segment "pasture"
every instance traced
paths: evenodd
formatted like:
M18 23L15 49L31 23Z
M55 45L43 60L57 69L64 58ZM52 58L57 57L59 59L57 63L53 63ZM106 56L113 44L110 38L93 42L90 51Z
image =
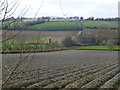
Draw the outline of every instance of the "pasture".
M78 25L77 22L45 22L45 23L33 25L30 26L30 28L41 29L42 27L49 26L65 26Z
M104 28L118 28L118 21L94 21L88 20L84 20L80 22L85 26L83 27L91 27Z
M20 26L20 30L26 30L30 31L28 30L37 31L79 31L83 29L79 26L79 25L78 21L56 21L58 22L54 21L55 22L51 21L53 22L46 22L39 24L30 25L26 26L25 22L18 22L17 25ZM118 22L116 21L104 21L96 20L98 21L92 20L82 20L84 21L79 21L82 23L86 30L92 30L101 28L116 29L117 31L118 27ZM8 26L12 29L15 27L15 30L17 30L16 25L16 23L12 23L12 24ZM6 22L5 21L4 26L8 24L10 23L8 21L8 23Z
M118 28L118 22L116 21L100 21L86 20L82 20L84 21L80 21L83 25L85 28L95 28L93 27L100 28L110 28L108 29L113 28ZM65 21L67 22L46 22L41 24L31 25L30 28L38 29L42 29L46 27L55 26L53 27L61 26L65 27L66 26L70 26L68 27L73 26L77 26L78 25L79 26L77 22L73 21L75 22L69 22Z

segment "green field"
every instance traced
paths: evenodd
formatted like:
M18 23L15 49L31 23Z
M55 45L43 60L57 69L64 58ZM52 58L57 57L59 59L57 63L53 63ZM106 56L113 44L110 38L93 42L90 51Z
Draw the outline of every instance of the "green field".
M52 39L53 42L62 40L66 37L64 36L27 36L23 37L15 39L8 40L2 44L6 43L7 44L11 44L18 43L16 44L21 43L35 43L36 42L41 43L43 41L49 41L47 40Z
M65 38L64 36L50 36L52 37L48 36L26 36L26 37L14 39L8 40L6 42L2 43L0 43L0 47L1 49L1 46L3 51L16 50L29 50L36 49L34 50L39 49L37 50L46 49L55 48L64 47L60 44L59 44L55 42ZM50 44L45 44L43 43L48 43L49 38L53 39L52 40L52 43Z
M120 50L120 46L71 46L73 47L69 47L69 49L76 50Z
M32 25L25 27L28 29L36 30L35 29L37 30L48 29L48 30L51 29L49 30L53 29L57 29L57 27L62 29L65 30L63 29L67 27L65 26L71 26L67 29L75 28L72 30L76 30L75 27L72 26L79 26L77 22L78 21L61 21L59 22L46 22L39 24ZM118 21L104 21L96 20L98 21L90 20L82 20L84 21L80 21L87 30L90 30L90 28L95 28L93 27L100 28L118 28ZM10 26L11 28L14 27L14 23L13 22ZM23 23L18 22L20 23L18 25L22 27ZM3 23L6 24L7 24L7 22Z
M76 22L45 22L45 23L33 25L29 26L29 28L40 29L42 29L42 27L51 26L65 26L78 25L78 23Z
M6 44L2 45L2 51L9 51L22 50L42 50L46 49L59 48L63 47L63 45L55 43L50 43L52 44Z
M84 20L80 22L85 26L83 27L91 27L104 28L118 28L118 22L116 21L92 21L88 20Z
M31 49L29 50L36 48L40 49L47 48L52 48L54 47L50 45L33 45L36 43L48 43L48 41L51 37L53 43L57 41L59 42L60 41L64 39L66 37L62 36L54 36L56 37L52 36L53 37L47 36L26 36L24 37L23 37L15 39L9 40L2 44L0 44L0 47L3 47L3 50L20 50L21 48L26 49ZM87 27L91 27L104 28L117 28L118 26L118 22L116 21L96 21L84 20L80 22L84 25L84 27L88 29L85 29L86 31L89 30L95 30L93 29L89 29ZM28 28L32 28L33 30L38 29L40 30L41 29L44 27L47 27L47 29L53 30L49 28L49 26L53 26L58 27L56 26L60 26L63 27L59 29L62 30L60 29L66 30L64 29L65 27L63 26L70 26L68 29L68 30L72 28L71 27L76 28L72 26L78 25L78 23L74 21L75 22L71 22L65 21L67 22L47 22L40 24L39 24L28 26ZM120 46L111 46L113 47L109 46L72 46L74 47L69 47L69 49L81 50L85 49L90 50L90 49L95 50L111 50L109 49L116 50L120 50ZM54 29L57 31L57 28ZM57 46L55 45L53 46L55 47ZM76 29L71 29L74 30ZM79 33L81 33L80 31Z
M99 28L118 28L118 22L116 21L98 21L88 20L84 20L80 22L84 25L85 28L89 27L90 28L94 27ZM42 29L43 27L56 26L71 26L78 25L78 23L74 21L73 22L69 22L68 21L64 22L47 22L40 24L33 25L29 26L29 28L36 29Z

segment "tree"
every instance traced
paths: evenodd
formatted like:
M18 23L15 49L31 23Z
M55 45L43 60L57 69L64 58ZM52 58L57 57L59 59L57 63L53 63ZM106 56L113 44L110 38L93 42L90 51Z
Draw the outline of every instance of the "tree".
M75 41L72 40L72 37L66 37L62 42L62 44L66 47L68 47L78 45Z
M9 36L7 35L7 37L6 35L6 33L10 33L8 32L15 26L17 26L18 28L19 24L19 19L15 19L14 19L12 15L15 13L20 3L20 0L16 0L11 2L8 0L1 0L0 3L0 7L1 15L0 13L1 26L2 34L0 36L5 36L6 38L7 39L1 39L3 43L4 42L11 39L15 37L22 32L20 30L18 33L11 36ZM30 7L24 7L21 11L19 15L19 18L20 18L25 15L29 8ZM6 30L7 31L3 31L4 27ZM7 23L6 20L9 20Z
M11 30L11 25L15 24L15 26L19 24L19 19L15 19L14 19L12 15L14 14L18 7L20 3L20 0L15 0L11 2L8 0L1 0L0 3L0 14L1 12L0 17L0 24L1 28L0 28L2 33L1 34L0 36L2 44L9 40L14 38L19 35L22 31L20 31L17 33L13 35L12 36L10 32ZM8 66L3 64L2 67L5 67L8 72L9 72L8 76L4 78L4 80L2 84L3 89L9 81L10 81L16 76L20 73L24 71L23 70L27 69L27 68L30 64L32 62L33 58L31 59L29 63L28 61L29 64L25 66L26 67L21 70L17 72L19 73L14 73L17 71L18 67L22 65L22 61L23 63L31 54L32 53L28 53L25 57L22 57L22 53L20 53L20 57L18 61L13 69L14 70L10 70ZM29 8L30 7L24 7L24 9L22 9L19 15L19 18L20 18L25 15ZM7 27L7 30L4 30L4 26ZM34 57L35 54L33 54L33 57ZM0 62L1 65L3 63L1 62ZM2 61L5 62L5 60ZM2 37L4 36L5 38ZM0 73L2 74L1 71ZM2 69L1 67L0 69ZM0 78L1 80L1 76Z
M80 17L80 20L84 20L84 18L82 17Z
M118 37L117 34L118 36L117 31L112 31L109 29L98 29L96 30L88 31L88 32L83 35L84 36L79 37L80 41L80 43L91 45L106 45L109 40L112 40L115 45L117 43L116 38Z

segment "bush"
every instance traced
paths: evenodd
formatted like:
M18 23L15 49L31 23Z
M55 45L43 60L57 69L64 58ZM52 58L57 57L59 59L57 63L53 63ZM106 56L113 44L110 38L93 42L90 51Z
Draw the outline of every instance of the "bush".
M114 44L113 42L109 40L106 44L106 45L110 50L114 50L115 49Z
M62 43L65 47L69 47L78 45L78 43L74 41L73 41L71 37L66 37L62 42Z

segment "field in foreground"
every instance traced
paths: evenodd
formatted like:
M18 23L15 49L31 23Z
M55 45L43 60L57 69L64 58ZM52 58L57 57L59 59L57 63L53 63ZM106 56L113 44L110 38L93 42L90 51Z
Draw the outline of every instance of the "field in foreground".
M46 53L42 53L30 54L29 58L27 58L26 62L25 60L22 64L17 70L14 74L14 75L20 72L20 73L9 81L6 85L6 87L12 87L35 88L81 88L116 88L120 87L120 83L118 79L119 79L120 71L118 68L118 52L116 51L97 51L77 50L67 50L65 51L61 51ZM8 74L9 76L9 73L7 69L6 70L6 66L12 71L16 64L22 55L22 58L23 59L29 54L25 53L27 54L20 55L22 54L3 54L3 82ZM30 64L26 70L25 67L29 64L30 62ZM33 57L34 55L34 59Z

